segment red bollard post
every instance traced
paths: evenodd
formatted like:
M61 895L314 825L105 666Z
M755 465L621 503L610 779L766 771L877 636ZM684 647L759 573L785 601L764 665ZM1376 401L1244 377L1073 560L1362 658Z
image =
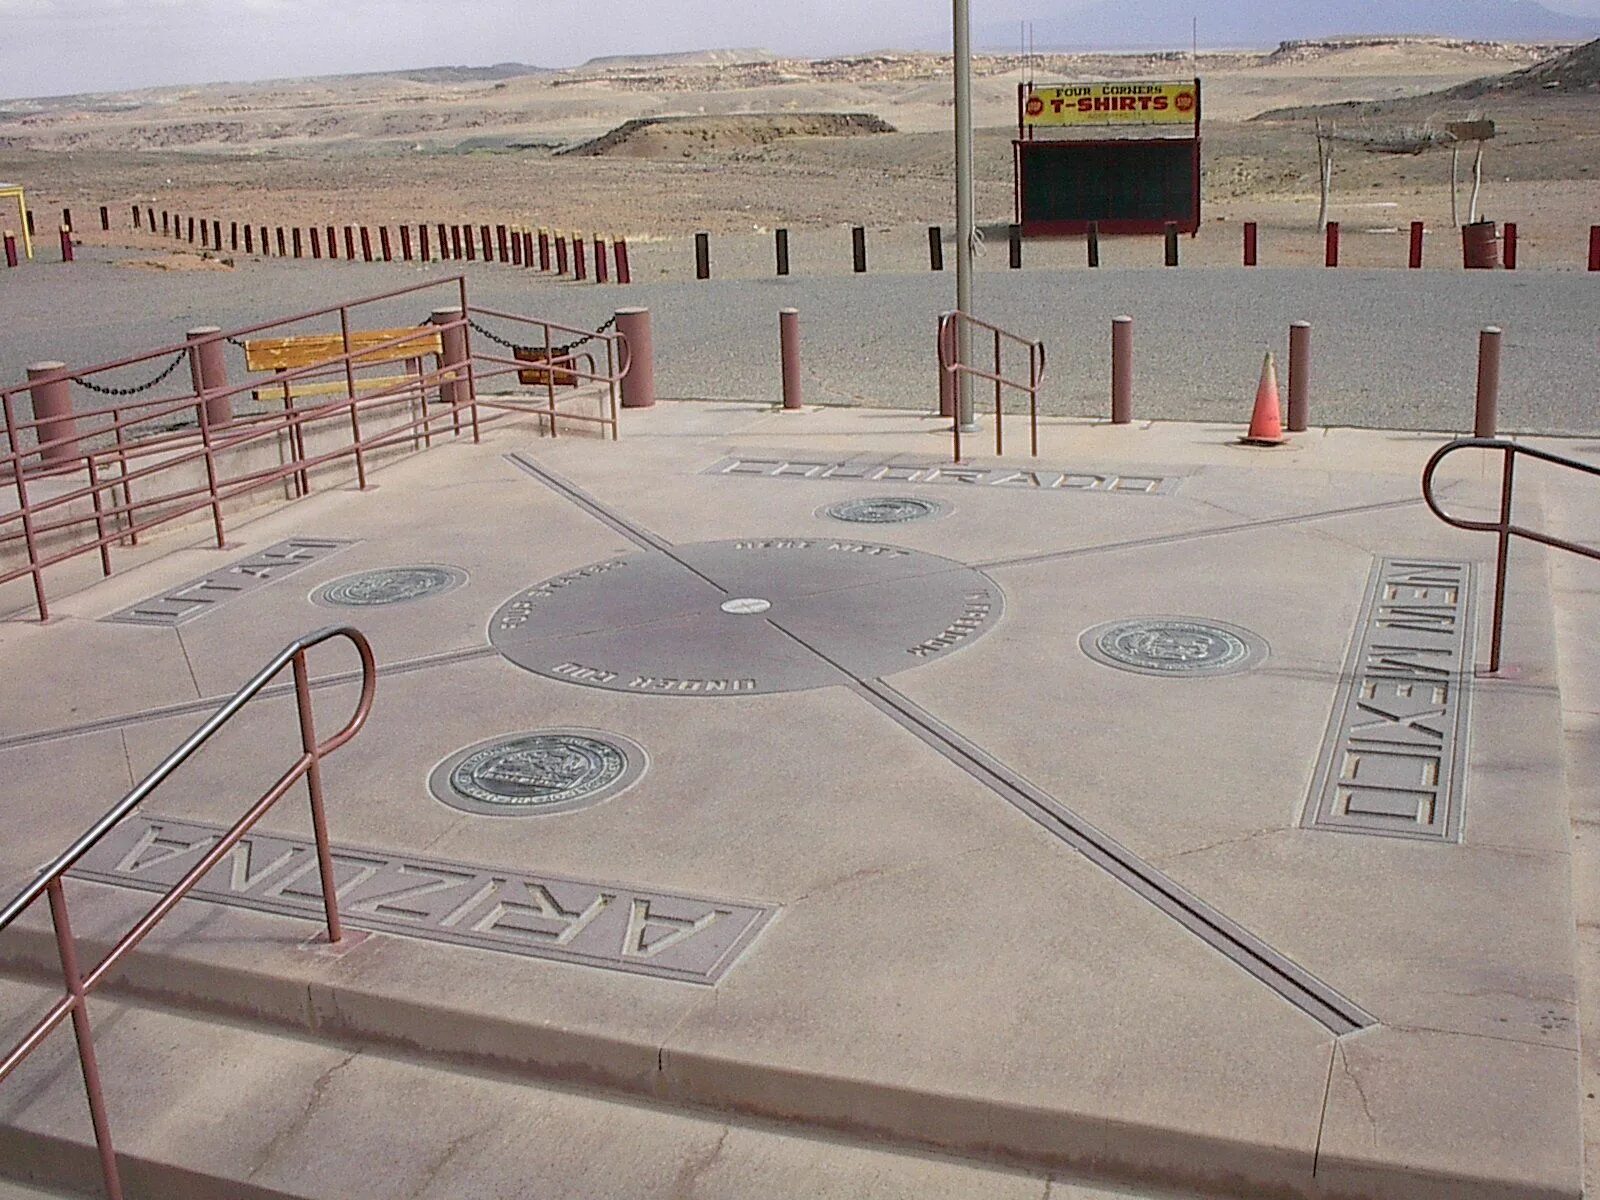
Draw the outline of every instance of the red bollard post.
M460 231L460 225L451 225L448 230L449 236L449 256L452 260L459 261L462 257ZM441 247L444 243L444 236L441 232Z
M140 208L136 203L130 207L132 212L133 229L137 231L142 230L143 226L142 213Z
M508 257L508 244L507 227L503 224L497 224L495 229L499 260L503 263L510 261Z
M575 235L572 240L573 254L574 280L581 281L587 279L586 248L584 240L581 236Z
M348 224L344 228L344 241L346 260L350 262L354 261L356 257L354 227Z
M72 408L71 381L64 373L65 363L50 361L29 365L26 369L34 418L38 422L36 433L41 461L55 463L80 457Z
M779 311L782 388L782 411L800 411L802 407L802 390L799 312L796 308L786 308Z
M555 240L557 271L558 275L565 276L568 268L568 252L566 240L563 235L556 235Z
M266 226L259 227L259 237L262 256L269 256L268 235L268 230Z
M1412 221L1410 229L1409 269L1421 269L1423 265L1423 256L1425 225L1422 221Z
M631 284L631 268L629 260L626 238L616 238L613 242L613 252L615 260L617 283L622 284Z
M402 224L399 228L402 256L403 261L408 262L412 261L412 241L409 225Z
M522 258L524 267L531 270L535 268L535 248L534 235L531 230L524 230L521 235L522 241Z
M300 227L293 227L291 231L292 239L293 257L299 259L303 257L303 242L302 231Z
M108 207L103 205L100 208L100 218L102 231L109 231L110 224Z
M200 223L200 245L202 249L210 248L210 234L207 221L202 219Z
M311 254L312 260L320 260L322 256L322 251L320 231L318 227L312 226L309 230Z
M484 262L494 262L494 257L491 239L491 227L487 224L482 224L480 228L482 252Z
M1480 336L1474 430L1474 437L1493 438L1497 432L1497 412L1501 367L1502 329L1491 326L1481 330Z
M514 227L510 231L509 249L510 253L510 261L513 266L521 266L523 262L523 238L522 231ZM506 259L502 250L502 262Z
M287 248L285 231L284 227L276 227L276 241L278 256L279 258L287 257Z
M14 232L7 229L4 233L4 248L6 267L15 269L18 265L18 255L16 239Z
M467 333L462 325L463 311L460 307L448 307L432 310L430 324L450 327L441 330L441 354L439 360L441 372L450 371L440 385L439 402L455 407L472 401L472 391L465 365L468 361Z
M1258 265L1258 226L1256 222L1252 221L1244 223L1243 246L1243 265L1247 267L1253 267Z
M214 428L232 423L233 418L231 396L214 394L228 391L228 378L221 329L215 326L204 326L187 331L191 377L196 395L203 398L207 423Z
M74 249L71 228L63 223L59 231L60 239L61 259L62 263L72 263L74 259Z
M1589 242L1588 268L1589 272L1600 272L1600 225L1591 226Z
M450 256L448 230L444 223L439 223L437 227L438 247L439 247L438 256L440 260L447 260Z
M539 270L544 271L549 271L551 262L550 253L550 236L548 231L541 228L538 233L539 261Z
M1299 321L1291 324L1289 335L1290 356L1288 378L1288 432L1304 432L1308 429L1309 413L1310 362L1312 327L1309 322Z
M1508 222L1503 226L1503 251L1504 269L1509 270L1516 270L1518 257L1518 227L1516 223Z
M650 408L656 402L651 314L649 308L622 308L615 311L616 330L625 340L628 354L629 368L621 382L621 405L625 408Z
M220 251L221 249L221 225L220 220L214 220L212 225L213 233L213 248Z
M431 261L429 230L427 224L421 222L418 226L418 254L419 260L425 263Z
M230 223L230 246L231 250L237 252L239 248L239 230L238 223L235 221Z
M1113 424L1129 424L1132 420L1133 398L1133 318L1129 316L1113 317L1112 332L1112 405L1111 420Z
M595 235L593 245L596 283L605 283L609 281L608 259L604 240Z
M477 254L476 249L474 228L469 224L462 226L462 239L467 261L476 261Z
M162 234L164 237L169 235L170 231L170 215L167 210L163 210L162 215ZM153 230L153 222L152 224L152 232Z
M373 261L372 247L370 233L368 228L364 224L360 228L360 241L363 261L369 263Z
M195 243L196 237L195 218L191 215L187 220L187 242L191 245Z
M245 254L254 254L254 232L252 226L246 225L244 229L244 236Z
M1340 222L1329 221L1326 228L1325 266L1331 268L1337 267L1339 263L1340 233Z
M388 263L393 261L391 242L388 229L386 225L379 228L380 251L384 262Z

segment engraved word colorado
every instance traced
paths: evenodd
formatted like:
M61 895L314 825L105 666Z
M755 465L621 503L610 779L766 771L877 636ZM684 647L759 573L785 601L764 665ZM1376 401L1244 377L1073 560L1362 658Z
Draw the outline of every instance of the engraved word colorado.
M526 873L334 847L334 870L341 915L354 927L702 984L714 984L756 937L776 909ZM252 832L195 887L195 897L277 914L321 920L322 906L315 850L307 841ZM221 828L203 824L138 816L126 820L83 858L72 874L86 880L165 892L217 842Z
M1033 469L987 468L886 460L805 460L776 457L731 457L720 460L701 473L709 475L742 476L776 479L840 480L850 482L883 482L913 485L955 485L1010 488L1039 491L1083 491L1155 495L1168 493L1180 482L1176 478Z
M1304 827L1451 842L1460 840L1474 631L1474 573L1471 563L1386 558L1375 567L1311 793L1302 821Z

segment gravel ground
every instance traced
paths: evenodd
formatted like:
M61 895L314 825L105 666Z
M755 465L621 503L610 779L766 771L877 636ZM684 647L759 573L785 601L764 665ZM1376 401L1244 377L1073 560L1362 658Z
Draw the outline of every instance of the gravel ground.
M1285 357L1287 322L1303 318L1314 323L1313 423L1404 429L1463 430L1471 425L1477 331L1489 323L1506 328L1501 427L1511 431L1600 434L1600 278L1580 273L1207 268L1005 271L1003 248L989 255L976 283L979 315L1048 344L1050 358L1042 404L1047 413L1099 416L1109 408L1109 319L1124 312L1136 318L1136 415L1142 418L1245 422L1265 348ZM935 403L934 321L953 301L954 275L910 274L609 285L558 283L508 268L477 266L467 272L474 302L590 328L623 304L647 305L655 313L659 393L669 397L775 399L779 389L775 311L789 305L802 310L806 400L921 408ZM452 275L448 268L248 261L235 270L164 271L115 265L128 254L85 247L74 266L40 263L0 275L8 321L0 350L0 380L20 382L26 362L55 358L77 365L105 361L175 341L192 325L245 326L283 313ZM416 322L453 294L445 287L380 306L359 326ZM134 384L156 372L141 364L108 379ZM98 401L80 390L86 408Z

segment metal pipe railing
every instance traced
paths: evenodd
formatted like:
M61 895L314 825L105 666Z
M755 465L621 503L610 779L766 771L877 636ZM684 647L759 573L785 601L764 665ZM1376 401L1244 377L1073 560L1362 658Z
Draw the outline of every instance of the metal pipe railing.
M936 342L940 368L954 383L965 375L994 383L996 455L1003 455L1003 390L1009 388L1026 393L1029 398L1031 456L1038 456L1037 398L1046 364L1046 354L1043 342L1024 338L956 309L942 314L939 319ZM960 346L969 339L973 327L991 333L993 344L993 372L987 371L974 365L960 361ZM1002 346L1007 343L1022 347L1028 351L1029 378L1026 383L1003 375ZM958 413L953 425L954 460L961 461L961 421Z
M374 702L377 675L373 652L365 636L352 627L327 627L291 642L125 796L0 909L1 934L42 896L47 896L66 993L0 1061L1 1083L65 1020L72 1018L107 1200L122 1200L123 1192L104 1099L87 1006L88 997L200 880L225 858L258 821L303 777L306 781L329 941L342 940L320 769L321 760L349 742L365 724ZM64 888L64 878L75 864L157 790L180 767L287 667L292 668L302 747L301 756L231 829L118 940L100 961L85 972L80 968ZM340 730L322 742L317 739L306 658L307 650L335 638L344 638L355 646L361 662L361 692L353 715Z
M208 336L206 343L302 325L307 320L337 315L339 350L310 365L249 377L228 387L83 412L69 438L50 417L20 420L15 403L29 385L0 389L0 413L6 436L0 447L0 481L15 501L0 511L0 550L21 541L26 548L26 564L0 570L0 585L30 575L40 620L50 615L43 572L81 554L99 553L104 574L110 575L112 545L134 544L149 529L209 510L219 546L223 540L224 504L283 482L298 496L308 494L312 469L353 457L358 485L366 482L368 454L410 439L413 449L431 444L436 422L447 419L456 435L469 423L475 441L480 435L478 384L530 369L543 370L544 404L537 409L555 437L558 421L598 423L619 437L619 385L631 363L624 335L589 330L515 313L470 307L464 276L453 276ZM456 305L449 320L429 321L376 344L353 346L352 313L443 285L452 288ZM477 315L535 328L546 358L532 363L475 352L469 338ZM394 384L356 376L357 368L385 366L373 358L412 346L421 335L456 338L461 354L427 372L420 363ZM600 417L556 410L556 379L604 384L609 404ZM209 412L268 386L284 391L283 410L244 414L225 423L212 420ZM193 349L187 342L60 375L75 381ZM300 405L292 393L295 382L341 379L341 395L324 403ZM372 435L370 415L390 405L421 403L421 411ZM338 446L320 453L307 452L307 432L337 423L349 426ZM240 457L256 444L284 444L281 460L264 469L246 470ZM606 348L603 374L594 353L556 345L557 335L598 341ZM526 412L528 407L509 400L496 406ZM430 388L449 412L428 400ZM179 420L191 428L172 431Z
M1489 674L1496 674L1500 669L1510 541L1515 537L1594 560L1600 560L1600 548L1586 546L1513 523L1513 510L1516 460L1520 455L1593 476L1600 476L1600 466L1497 438L1463 438L1451 441L1434 453L1425 467L1422 478L1423 497L1430 510L1441 520L1452 527L1468 531L1493 533L1497 535L1496 585L1493 609ZM1434 478L1439 467L1449 455L1467 449L1499 450L1503 456L1498 520L1486 521L1453 516L1442 509L1434 493Z

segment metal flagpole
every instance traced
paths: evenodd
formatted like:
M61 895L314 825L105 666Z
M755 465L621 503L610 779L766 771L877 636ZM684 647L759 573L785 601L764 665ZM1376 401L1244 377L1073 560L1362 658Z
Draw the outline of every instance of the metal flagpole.
M954 88L957 231L956 260L957 309L964 314L971 315L971 284L974 231L974 213L972 199L973 158L972 153L970 21L969 0L953 0L954 44ZM974 430L971 378L964 372L958 372L956 381L958 392L957 419L963 432ZM971 330L965 320L957 319L958 360L969 366L973 362Z

